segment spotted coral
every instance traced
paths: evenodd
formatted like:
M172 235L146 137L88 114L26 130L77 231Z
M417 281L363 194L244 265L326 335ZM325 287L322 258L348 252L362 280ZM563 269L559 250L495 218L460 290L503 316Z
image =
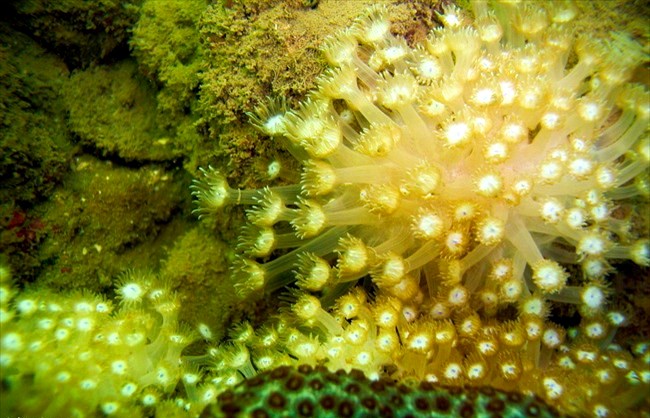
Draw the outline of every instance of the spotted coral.
M436 385L426 382L413 385L397 384L389 379L369 380L359 370L332 372L323 367L315 368L304 365L294 369L286 366L262 373L219 395L218 402L210 408L213 416L234 417L243 416L261 418L268 418L284 416L353 417L390 416L435 417L479 417L497 415L505 418L529 416L542 417L557 417L559 413L534 396L523 396L517 393L505 392L486 387L461 389Z

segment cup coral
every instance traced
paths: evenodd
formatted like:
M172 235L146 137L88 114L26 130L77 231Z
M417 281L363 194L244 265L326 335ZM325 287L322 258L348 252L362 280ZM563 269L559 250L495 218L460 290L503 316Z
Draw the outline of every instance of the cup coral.
M474 1L474 21L468 13L450 5L440 17L445 27L433 30L422 44L411 46L391 33L391 22L384 6L374 7L351 28L324 41L323 52L330 66L308 98L291 111L263 105L252 118L258 128L282 144L302 164L301 183L245 191L231 188L222 172L210 168L194 186L201 216L231 204L246 204L249 223L240 237L239 258L233 265L233 278L241 298L274 291L294 283L300 290L286 298L289 308L271 325L284 337L263 351L266 364L272 348L280 365L287 354L298 363L323 364L331 370L357 368L370 377L413 378L456 385L485 384L502 389L532 391L566 412L603 416L635 406L650 382L647 351L638 347L636 359L612 342L616 329L626 322L626 314L607 307L613 261L630 260L646 268L650 263L647 226L635 227L634 211L617 210L633 201L646 203L649 195L650 139L648 129L650 102L647 87L630 81L635 68L649 60L644 48L624 33L612 33L608 40L573 34L571 24L577 13L570 2L532 3ZM564 329L548 320L549 307L559 303L575 305L583 317L579 330L566 339ZM256 365L260 342L256 337L248 341ZM603 380L583 382L592 373L601 373ZM363 288L352 286L366 276Z
M292 279L278 279L297 265L299 257L336 257L334 281L350 281L370 274L378 287L384 286L383 270L400 264L399 275L420 275L431 291L440 288L439 274L447 264L455 264L456 278L472 291L501 286L490 279L489 266L500 260L511 261L523 293L540 291L550 298L579 303L575 290L567 286L567 271L558 263L581 265L585 282L601 280L610 271L609 260L630 259L646 267L650 262L649 240L630 229L628 220L615 212L618 200L648 196L647 172L650 156L647 130L650 108L646 86L626 82L635 68L648 58L639 45L625 35L616 33L608 41L583 37L574 42L566 21L573 11L567 3L548 8L501 5L493 12L477 1L475 23L471 26L459 25L469 17L454 7L446 9L445 28L434 30L424 44L411 48L389 33L390 22L384 10L377 6L351 29L326 41L323 49L332 67L319 81L318 87L296 111L268 113L266 105L255 119L260 129L284 143L302 164L301 184L252 190L231 189L219 170L204 170L205 179L194 184L200 214L207 214L227 204L248 204L249 225L241 236L240 249L251 259L241 259L237 283L241 295L265 288L274 290ZM264 265L253 261L281 248L297 248L291 253ZM535 33L523 23L536 18Z
M0 359L0 375L4 386L1 405L3 414L51 417L65 416L74 417L96 416L98 410L105 416L140 416L161 406L180 380L191 376L193 371L182 365L180 352L197 338L195 333L179 324L177 317L180 306L178 297L152 275L130 272L124 275L117 290L122 299L119 311L109 302L95 295L80 293L64 295L42 290L16 292L8 278L0 277L0 324L2 328ZM201 405L200 397L196 394L195 402Z

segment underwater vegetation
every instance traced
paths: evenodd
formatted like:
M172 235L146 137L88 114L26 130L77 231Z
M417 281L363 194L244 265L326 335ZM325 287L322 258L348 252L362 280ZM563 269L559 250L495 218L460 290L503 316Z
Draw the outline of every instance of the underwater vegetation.
M131 23L130 56L112 65L88 52L70 73L60 70L57 89L36 95L32 104L46 115L61 116L80 150L72 162L68 190L55 192L46 207L68 223L51 226L34 211L11 210L3 234L21 242L6 247L26 258L37 250L47 258L37 283L30 285L0 258L0 414L28 416L153 416L168 417L227 416L591 416L650 415L650 347L644 313L630 310L621 289L645 289L650 261L650 154L647 38L622 31L589 31L581 17L584 3L473 1L470 7L417 5L408 17L426 23L410 25L386 3L370 7L351 24L320 42L319 51L286 22L287 16L330 5L256 2L210 4L198 0L132 3L121 11L138 10L138 15L117 20L116 40L124 41L123 27ZM15 166L59 167L66 153L65 138L53 137L53 158L28 161L26 152L13 154ZM198 175L191 187L201 225L174 215L189 212L189 181L181 168ZM30 170L29 189L20 200L47 189ZM155 250L136 262L139 245L151 241ZM237 235L230 245L214 239L212 232L225 239ZM290 63L305 53L307 65ZM295 54L272 55L280 47ZM28 82L10 69L12 80ZM141 268L149 260L157 272ZM36 99L53 105L38 108Z

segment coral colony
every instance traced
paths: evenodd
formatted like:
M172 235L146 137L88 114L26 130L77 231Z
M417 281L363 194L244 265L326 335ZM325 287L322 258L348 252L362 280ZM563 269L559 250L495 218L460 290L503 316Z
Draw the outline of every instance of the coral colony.
M628 321L630 313L609 306L617 263L628 259L641 266L650 265L648 229L633 208L646 206L650 195L649 97L647 87L629 81L635 69L649 60L643 48L622 32L603 39L570 31L577 10L568 2L498 2L491 9L482 1L474 1L473 16L450 5L439 18L445 24L413 47L391 34L389 16L383 7L373 7L350 28L325 41L322 49L330 67L298 109L286 110L279 101L260 107L252 118L257 127L281 144L302 164L300 183L245 191L231 188L222 172L208 167L193 187L200 216L208 216L228 205L247 205L248 222L241 234L231 275L239 295L246 301L280 289L284 306L271 319L255 328L245 321L232 329L226 343L213 342L204 356L182 356L181 350L196 338L212 339L207 326L192 333L177 323L178 299L153 277L128 274L117 288L121 308L89 295L15 294L7 278L1 283L2 375L22 392L14 408L46 416L102 414L131 416L136 413L199 415L208 405L213 414L271 416L289 413L349 415L420 413L479 414L488 410L506 416L530 413L607 417L648 406L644 398L650 389L650 353L648 342L636 341L629 348L613 343L616 330ZM580 314L579 326L568 331L548 318L553 307L573 308ZM395 382L408 383L399 394L406 407L390 404ZM339 386L356 380L356 402ZM45 401L44 394L57 392L56 402ZM468 396L471 387L483 388L479 395Z

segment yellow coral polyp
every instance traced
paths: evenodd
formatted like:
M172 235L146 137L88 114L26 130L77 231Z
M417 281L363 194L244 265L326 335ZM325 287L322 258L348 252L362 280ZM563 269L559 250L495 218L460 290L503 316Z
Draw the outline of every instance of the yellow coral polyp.
M248 205L249 226L245 227L232 271L237 291L245 299L295 283L302 293L293 299L291 308L269 323L276 335L266 346L257 336L246 345L265 349L252 357L256 368L268 368L282 357L310 364L320 362L330 369L359 367L371 378L389 372L394 379L430 379L458 385L480 383L502 388L531 390L570 415L611 409L603 399L620 395L627 407L639 402L631 378L608 386L608 373L581 392L575 384L602 362L624 375L643 357L615 356L610 343L618 326L627 323L627 313L609 309L611 273L619 260L630 260L643 267L650 263L647 228L629 208L635 203L647 204L650 157L648 142L648 88L630 81L635 69L649 60L645 49L627 35L614 33L606 40L585 32L577 38L571 29L578 10L569 2L474 2L474 22L468 13L450 5L440 17L444 27L434 29L421 44L413 46L393 35L387 6L374 7L350 28L323 42L322 50L331 67L319 78L315 90L294 111L261 106L252 122L264 133L282 141L301 166L300 183L251 191L231 189L220 172L205 169L204 180L193 185L201 216L231 204ZM579 327L569 333L549 320L549 312L559 303L574 304L582 319ZM221 378L232 381L232 370L223 372Z
M532 280L543 291L549 293L556 293L564 288L568 275L557 262L550 260L541 260L532 266L533 272Z
M175 304L174 295L169 292L153 295L159 288L159 280L151 274L131 271L122 276L116 290L123 302L117 313L111 316L110 304L91 294L60 295L44 290L38 292L44 303L31 312L28 305L34 300L29 297L19 298L15 307L16 316L3 325L3 334L1 339L0 374L11 390L20 392L20 399L3 394L3 407L29 416L43 414L55 416L90 415L99 410L108 415L140 415L140 401L145 407L155 404L152 390L155 385L168 396L182 375L179 366L182 350L194 341L194 335L178 327L177 310L157 309L160 304L168 303ZM6 299L0 306L5 310L10 300Z

